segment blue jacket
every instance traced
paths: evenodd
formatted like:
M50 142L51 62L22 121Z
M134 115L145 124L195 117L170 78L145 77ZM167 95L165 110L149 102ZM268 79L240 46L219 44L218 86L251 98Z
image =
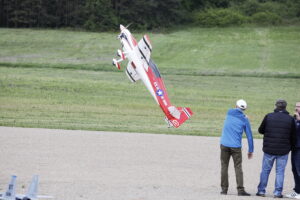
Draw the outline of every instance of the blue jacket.
M234 108L236 109L229 109L225 120L221 138L221 144L224 146L234 148L241 148L242 146L242 137L244 130L245 132L247 137L248 143L248 148L249 146L248 152L253 152L254 150L252 133L250 123L248 119L244 114L242 110L238 108Z

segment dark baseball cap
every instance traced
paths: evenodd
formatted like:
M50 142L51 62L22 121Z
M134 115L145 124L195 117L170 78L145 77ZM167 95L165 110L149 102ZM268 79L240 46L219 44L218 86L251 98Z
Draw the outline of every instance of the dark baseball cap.
M286 101L282 99L278 99L275 104L276 108L281 109L286 109L287 103Z

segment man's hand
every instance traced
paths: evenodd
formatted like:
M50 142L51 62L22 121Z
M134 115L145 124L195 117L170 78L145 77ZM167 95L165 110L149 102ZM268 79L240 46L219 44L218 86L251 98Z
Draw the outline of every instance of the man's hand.
M254 154L249 152L248 155L248 159L252 159L253 155Z

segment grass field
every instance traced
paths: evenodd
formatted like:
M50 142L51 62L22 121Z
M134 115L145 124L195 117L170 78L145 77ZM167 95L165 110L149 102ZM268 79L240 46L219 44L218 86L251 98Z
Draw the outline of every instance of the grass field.
M243 98L248 102L249 106L247 113L251 121L255 135L258 126L265 114L273 110L275 100L279 98L287 99L289 106L288 110L292 112L294 102L300 100L299 86L300 82L300 27L281 27L249 28L213 28L209 29L195 28L167 33L149 33L150 38L154 47L152 57L158 65L164 79L172 103L177 106L189 106L196 114L179 129L168 129L163 119L163 114L142 83L131 84L125 74L118 71L111 66L111 60L120 44L116 39L117 33L96 33L55 30L0 29L0 126L40 127L49 128L121 131L200 135L219 135L221 131L227 109L234 106L234 102L239 98ZM138 40L143 34L132 32Z

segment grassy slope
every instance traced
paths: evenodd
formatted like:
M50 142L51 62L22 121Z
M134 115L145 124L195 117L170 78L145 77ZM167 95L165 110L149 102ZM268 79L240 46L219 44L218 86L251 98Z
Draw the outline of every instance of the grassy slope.
M212 28L208 29L200 28L191 28L186 30L173 32L168 34L159 34L155 33L149 34L154 48L152 58L157 62L162 73L173 74L195 74L214 75L223 74L230 75L235 74L247 76L289 74L300 77L299 57L300 47L300 27L270 27L268 28ZM51 66L61 68L78 68L98 70L106 70L111 71L111 58L115 55L116 49L120 47L119 43L116 39L117 33L94 33L48 30L0 29L0 45L8 48L1 48L0 53L0 63L4 64L18 64L24 66ZM138 40L143 34L134 34Z
M117 72L111 67L110 63L115 51L119 46L114 34L104 33L92 33L45 30L0 29L0 47L6 46L0 49L0 125L9 126L39 127L73 129L102 130L207 135L219 135L221 130L226 110L233 106L234 101L239 98L245 98L249 105L248 114L251 120L255 132L265 113L272 111L274 101L278 98L284 98L289 102L294 102L300 99L299 87L300 79L291 77L299 77L299 72L300 28L293 27L283 28L237 28L215 29L192 29L165 34L149 34L154 46L153 57L162 72L171 101L178 106L190 106L195 113L192 119L178 129L167 129L163 119L163 115L146 89L141 83L133 84L129 83L125 74ZM217 75L224 74L230 76L189 76L198 74L209 75ZM273 76L273 78L266 78L261 76ZM135 34L138 39L142 34ZM294 108L289 104L289 111ZM287 78L275 78L279 76Z

